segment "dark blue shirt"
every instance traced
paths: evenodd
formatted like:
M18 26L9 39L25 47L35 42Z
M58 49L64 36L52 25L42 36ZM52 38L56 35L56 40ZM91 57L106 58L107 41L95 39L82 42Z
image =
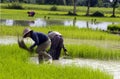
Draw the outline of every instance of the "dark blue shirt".
M30 37L32 38L32 39L35 43L30 47L31 49L35 47L37 44L37 46L43 43L48 40L48 36L40 32L32 32Z

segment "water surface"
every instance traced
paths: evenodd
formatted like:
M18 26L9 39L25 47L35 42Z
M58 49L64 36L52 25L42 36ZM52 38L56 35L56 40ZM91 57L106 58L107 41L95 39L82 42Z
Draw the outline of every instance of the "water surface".
M79 59L75 58L77 59L66 59L60 58L62 59L53 61L53 64L60 65L58 64L63 65L73 65L73 64L77 66L88 67L86 66L91 67L95 69L100 69L101 71L106 72L114 76L112 77L115 79L120 79L120 61L104 61L100 60L86 59L81 59L83 58ZM35 64L39 64L38 61L38 57L30 57L29 63L30 62Z
M62 19L58 19L54 20L50 19L37 18L36 20L31 21L19 20L15 20L9 19L5 20L1 19L0 21L0 25L6 25L10 26L17 25L24 26L39 27L51 26L56 25L72 26L75 26L81 28L90 28L94 29L107 30L107 26L111 24L120 24L120 22L100 22L95 19L90 20L92 21L77 20L72 20Z

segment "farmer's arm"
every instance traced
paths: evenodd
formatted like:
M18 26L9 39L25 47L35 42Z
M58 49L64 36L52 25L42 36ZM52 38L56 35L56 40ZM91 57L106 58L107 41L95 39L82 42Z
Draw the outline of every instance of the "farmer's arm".
M35 43L29 47L31 48L29 49L33 49L36 45L36 43Z
M63 43L63 48L65 55L68 55L67 49L65 47Z
M36 45L39 45L39 39L37 35L38 34L34 34L32 39L33 39L35 43L29 47L31 48L29 49L33 49Z

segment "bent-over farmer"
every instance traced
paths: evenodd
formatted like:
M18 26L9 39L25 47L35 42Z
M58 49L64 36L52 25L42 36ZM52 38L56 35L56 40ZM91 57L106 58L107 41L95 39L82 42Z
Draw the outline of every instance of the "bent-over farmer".
M65 55L69 55L67 53L67 49L65 48L63 43L64 41L62 36L59 32L53 31L49 31L48 34L48 36L51 40L51 45L50 49L48 53L52 56L53 60L58 60L60 56L61 50L63 48Z
M38 52L39 64L42 60L43 61L44 58L50 61L51 64L52 62L52 56L51 58L50 54L47 53L46 50L51 44L51 42L48 36L40 32L35 32L32 30L28 28L25 28L23 32L23 38L30 37L34 42L34 44L30 46L29 50L33 51L31 50L33 50L35 46L37 46L36 51L37 54Z

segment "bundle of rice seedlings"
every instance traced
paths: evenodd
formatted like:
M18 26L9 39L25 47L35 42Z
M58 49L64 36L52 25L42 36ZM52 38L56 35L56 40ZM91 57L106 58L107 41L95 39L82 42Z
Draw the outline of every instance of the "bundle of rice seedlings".
M27 50L29 50L25 43L24 42L23 38L20 38L18 35L18 44L20 48Z

